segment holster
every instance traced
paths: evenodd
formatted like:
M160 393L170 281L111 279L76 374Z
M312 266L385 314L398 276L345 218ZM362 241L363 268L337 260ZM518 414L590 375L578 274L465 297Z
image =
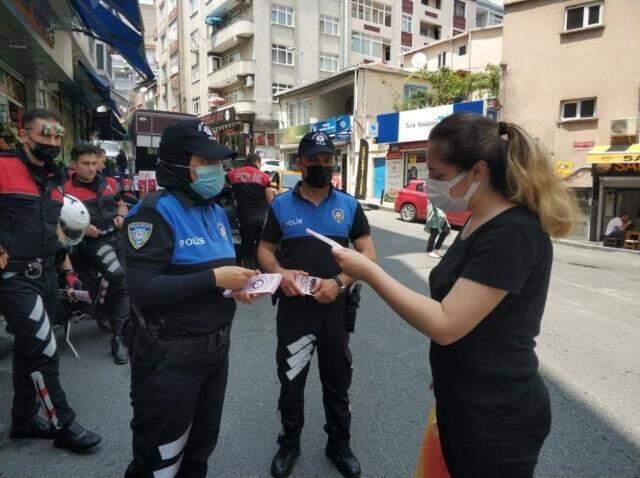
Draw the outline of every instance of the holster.
M357 316L357 310L360 306L362 284L356 284L347 290L345 304L346 308L345 321L345 325L346 331L350 333L354 333L355 329L355 324Z

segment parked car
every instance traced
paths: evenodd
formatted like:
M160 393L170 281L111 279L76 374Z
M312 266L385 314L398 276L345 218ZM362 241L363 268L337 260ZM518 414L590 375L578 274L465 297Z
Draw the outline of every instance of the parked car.
M411 180L404 188L400 190L396 199L394 207L395 211L399 213L402 220L408 222L422 221L426 220L427 205L428 197L424 180ZM469 211L460 213L446 212L447 218L452 227L463 227L471 213Z
M286 169L284 160L266 158L262 159L261 170L266 173L270 173L274 172L283 171Z

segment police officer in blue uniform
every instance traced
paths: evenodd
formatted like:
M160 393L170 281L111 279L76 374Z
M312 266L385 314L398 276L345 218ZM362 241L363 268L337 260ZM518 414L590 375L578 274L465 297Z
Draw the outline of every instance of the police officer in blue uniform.
M348 248L350 241L357 250L375 260L376 255L367 219L358 201L348 194L333 189L331 181L336 162L335 150L332 141L326 134L320 132L305 134L299 146L299 159L303 179L293 190L276 197L269 208L258 255L262 270L283 274L277 317L277 366L281 389L278 407L281 415L283 430L278 439L280 447L272 462L271 473L276 478L289 476L300 453L300 436L304 421L304 389L313 353L317 348L320 377L322 383L328 440L325 452L344 476L355 477L360 476L360 465L350 446L350 429L351 415L348 391L352 378L351 358L346 320L346 291L353 281L342 272L333 258L330 247L305 233L305 229L310 228L333 239ZM319 277L310 297L303 295L296 281L301 276Z
M216 142L205 124L196 120L185 120L168 127L163 133L159 150L159 164L156 172L158 183L165 189L152 193L133 209L125 221L126 265L132 303L137 316L131 354L132 376L131 397L134 414L131 423L133 434L133 458L125 477L176 476L194 478L206 476L208 458L214 449L217 441L227 380L230 329L236 306L233 298L225 298L222 291L241 289L257 272L235 266L235 254L230 228L224 210L213 202L224 186L225 176L221 160L232 155L232 151ZM247 294L235 294L236 298L249 303L253 298Z

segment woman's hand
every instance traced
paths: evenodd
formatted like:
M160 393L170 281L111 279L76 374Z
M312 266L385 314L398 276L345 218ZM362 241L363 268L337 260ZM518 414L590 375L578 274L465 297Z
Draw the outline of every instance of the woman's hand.
M243 291L239 291L232 294L232 297L237 300L245 304L251 304L257 299L258 299L264 295L265 294L254 294L247 292Z
M367 257L360 253L348 248L332 248L332 252L339 266L344 273L355 280L362 280L366 281L370 274L374 271L376 264Z
M260 272L256 270L245 269L245 268L234 266L224 266L213 269L217 287L234 291L245 287L251 278L259 274Z

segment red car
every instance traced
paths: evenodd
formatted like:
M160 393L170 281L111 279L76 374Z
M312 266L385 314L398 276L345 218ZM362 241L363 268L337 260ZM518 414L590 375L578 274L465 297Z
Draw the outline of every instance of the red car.
M426 220L427 204L428 198L424 180L411 180L404 188L400 190L396 199L394 207L395 211L400 213L401 219L407 222L422 221ZM463 227L471 213L467 211L460 213L446 212L446 216L451 226L458 227Z

